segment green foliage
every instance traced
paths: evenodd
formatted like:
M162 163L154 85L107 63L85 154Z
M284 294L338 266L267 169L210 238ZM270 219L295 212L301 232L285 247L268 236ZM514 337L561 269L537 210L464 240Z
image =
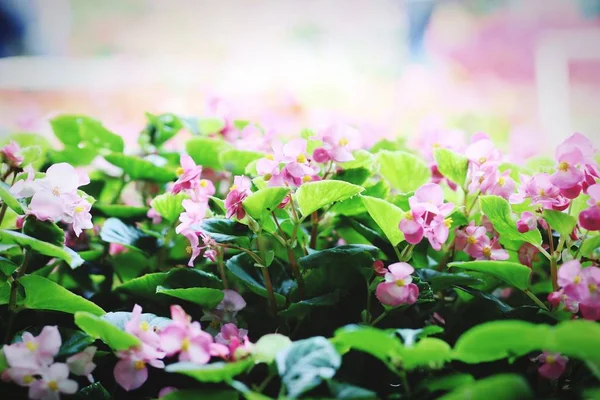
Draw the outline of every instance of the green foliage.
M9 191L9 186L3 182L0 182L0 198L5 205L21 216L24 212L23 208L21 204Z
M235 149L228 149L218 154L218 161L226 171L230 171L234 175L244 175L247 166L254 161L264 157L263 153L251 151Z
M397 206L382 199L368 196L361 196L361 199L369 214L380 228L393 246L397 245L404 240L404 236L399 227L400 221L404 218L405 212Z
M77 253L66 247L60 247L17 232L5 230L0 230L0 242L4 244L16 244L40 254L61 259L67 262L71 268L78 268L84 261Z
M384 178L388 180L392 187L403 193L413 191L429 181L431 177L430 169L424 160L412 154L402 151L392 151L384 150L377 153L377 158L379 165L379 171Z
M468 270L482 272L495 277L509 284L522 290L524 290L528 288L531 273L531 269L521 264L507 261L489 261L484 260L480 261L460 262L451 263L447 266L452 267L463 268Z
M105 159L110 163L122 169L124 174L126 174L130 179L137 180L158 182L162 183L171 181L175 179L176 175L174 171L162 166L156 165L151 161L133 156L116 153L112 153L104 156Z
M260 220L266 217L270 217L270 214L276 210L279 205L289 193L289 189L281 187L266 187L268 188L261 189L248 196L242 203L244 208L249 215L256 220Z
M439 170L444 176L460 186L465 185L468 169L468 161L467 157L457 153L452 150L445 148L439 147L434 150L434 157Z
M216 383L217 382L229 382L236 376L244 372L253 364L253 360L249 358L238 361L226 363L224 362L217 362L205 365L200 365L189 362L180 362L168 365L165 369L166 372L186 375L200 382Z
M504 198L497 196L489 195L480 197L481 210L489 219L493 225L495 230L500 234L501 239L515 240L520 240L528 242L534 245L539 245L542 241L540 232L536 229L521 234L516 227L516 221L513 219L509 203Z
M151 207L157 211L162 217L171 223L173 223L178 220L179 216L184 210L182 203L184 199L190 198L189 196L182 192L175 194L168 192L157 196L153 199L151 203Z
M87 334L92 337L101 340L114 350L126 350L132 347L140 344L140 340L136 337L128 333L107 321L106 319L101 318L89 313L80 311L75 313L75 324Z
M342 181L326 181L309 182L300 186L296 192L296 200L301 213L305 217L325 206L330 205L336 202L340 202L358 194L364 190L362 187Z
M577 220L573 217L569 215L559 211L548 210L544 210L542 216L550 226L553 229L562 235L566 237L570 235L577 224Z
M481 400L489 399L493 392L493 398L500 400L527 399L532 398L532 394L526 380L521 376L514 374L501 374L460 386L460 387L448 394L440 398L444 400L460 400L464 399Z
M223 168L220 159L220 154L228 150L233 149L231 145L219 139L214 139L206 137L195 137L186 141L185 148L186 151L196 163L205 167L215 169L219 169Z

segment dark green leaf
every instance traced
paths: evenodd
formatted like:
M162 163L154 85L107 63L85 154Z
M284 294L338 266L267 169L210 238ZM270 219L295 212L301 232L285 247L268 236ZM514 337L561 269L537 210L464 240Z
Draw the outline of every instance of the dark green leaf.
M307 314L316 307L325 307L332 306L338 303L340 298L338 292L334 292L313 298L300 301L295 303L291 303L287 309L279 312L279 315L290 317L298 317L303 316Z
M222 290L209 288L187 288L169 289L162 286L157 286L156 293L185 300L207 309L212 309L222 301L224 294Z
M492 396L494 400L516 400L514 399L525 400L533 397L527 381L522 376L514 374L500 374L480 380L474 382L461 385L454 391L439 398L439 400L462 400L466 399L475 400L487 400Z
M482 281L474 277L464 273L456 273L440 272L432 269L422 268L416 269L416 274L424 281L428 282L434 292L441 291L455 285L473 285L482 283Z
M144 233L138 229L130 225L127 225L117 218L108 218L103 225L100 234L101 239L106 242L121 244L129 248L140 250L150 254L154 253L156 251L158 244L157 238Z
M164 396L160 397L160 400L196 400L200 399L205 400L227 400L238 399L238 394L234 391L230 390L214 389L183 389L181 390L177 390L168 394Z
M221 218L211 218L203 220L201 226L203 231L205 232L218 243L229 244L234 244L248 249L250 243L248 238L249 232L248 227L233 220Z
M298 260L302 267L308 269L323 267L334 265L341 265L349 268L366 267L370 268L378 251L376 247L365 245L345 245L315 252L303 257Z
M116 204L101 204L95 203L93 209L101 212L104 216L125 219L142 219L146 218L149 208Z
M346 383L333 380L327 381L332 396L337 399L376 399L377 397L376 393L370 390L366 389Z
M94 342L94 338L91 337L85 333L75 330L70 330L66 336L65 331L66 330L62 329L61 330L62 343L58 354L56 355L59 357L69 356L77 353L82 351Z
M59 247L17 232L5 230L0 230L0 244L17 244L23 247L27 247L38 253L48 256L62 259L68 263L72 268L76 268L85 262L77 253L66 247Z
M112 398L110 393L104 388L100 382L96 382L83 388L78 392L72 396L72 399L77 400L109 400Z

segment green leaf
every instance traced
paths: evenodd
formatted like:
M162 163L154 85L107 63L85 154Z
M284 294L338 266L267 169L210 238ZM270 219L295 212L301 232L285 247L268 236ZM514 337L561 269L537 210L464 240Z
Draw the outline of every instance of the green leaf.
M357 268L368 266L370 269L378 250L376 247L367 245L344 245L315 252L303 257L298 260L299 264L304 268L309 269L320 268L333 265L339 265L350 268Z
M561 323L554 327L549 327L549 333L544 337L545 343L540 350L546 350L555 352L559 352L567 356L599 364L600 362L600 347L598 344L600 336L600 326L596 321L580 320L568 320Z
M402 367L408 370L422 367L437 368L441 368L444 364L452 359L452 353L451 348L445 341L435 338L426 337L417 342L416 344L410 347L404 347L400 353Z
M62 343L58 354L56 355L59 357L69 356L77 353L82 351L94 342L94 338L80 331L76 330L69 330L68 335L65 335L65 330L61 328Z
M223 168L219 158L219 154L232 148L230 144L222 140L203 137L195 137L188 140L185 145L186 151L198 165L212 169L219 170Z
M4 305L9 303L10 294L11 290L11 284L7 281L0 281L0 305Z
M287 309L279 312L279 316L280 315L287 317L299 317L303 316L307 314L316 307L325 307L332 306L338 303L340 299L339 292L334 292L323 295L309 299L298 301L300 302L291 303Z
M171 223L177 222L180 214L184 211L184 209L182 202L190 196L182 192L175 194L168 192L157 196L152 200L151 207L155 210L165 219Z
M431 176L430 168L424 160L412 154L401 151L391 151L383 150L378 153L377 158L380 166L379 170L382 176L390 182L391 186L400 191L405 193L415 190L430 180Z
M31 274L24 276L19 279L20 284L25 288L26 295L22 305L27 308L32 309L59 311L67 313L74 313L78 311L88 312L94 315L101 315L105 313L103 309L86 299L73 293L54 282L41 276Z
M222 218L210 218L202 221L201 228L205 232L214 240L218 243L229 244L234 244L248 249L250 243L248 238L249 232L248 227L233 220Z
M262 272L259 268L254 265L255 263L247 254L243 253L230 258L226 263L226 267L253 292L265 298L268 298L268 293L265 284ZM296 285L289 277L283 268L280 263L275 262L268 268L273 286L275 290L274 296L278 307L284 306L286 302L285 293Z
M221 281L214 275L205 271L185 268L176 268L168 272L150 273L131 280L119 286L117 290L154 300L157 300L156 293L158 288L162 286L165 289L200 288L221 288Z
M500 236L502 238L510 240L520 240L525 241L537 246L541 244L541 235L538 229L531 230L525 233L520 233L516 227L516 223L512 218L512 214L509 203L502 197L490 195L480 197L480 202L482 211L489 219Z
M108 217L112 217L124 219L141 219L146 218L149 209L146 207L142 207L132 206L117 204L101 204L95 203L93 209L100 211L104 215Z
M439 147L434 149L434 157L440 172L447 178L462 187L465 183L468 170L468 158L451 150L446 148Z
M464 273L456 273L440 272L433 269L421 268L416 270L416 274L424 281L428 282L434 292L439 292L455 285L474 285L484 283L480 279Z
M352 197L358 194L364 190L362 187L341 181L334 181L327 180L323 181L311 182L301 185L296 192L296 198L301 214L305 217L323 207Z
M162 286L158 286L155 293L166 295L188 301L207 309L212 309L220 303L224 296L223 290L199 287L191 288L187 288L169 289Z
M66 247L59 247L17 232L5 230L0 230L0 243L7 244L17 244L23 247L29 248L36 252L44 255L61 259L67 262L72 269L79 267L84 261L79 255L72 250Z
M358 185L362 185L372 173L366 168L353 168L351 169L345 169L336 173L336 174L331 177L332 180L339 180L347 182L353 184Z
M116 290L123 291L147 298L154 299L158 287L163 284L167 277L167 273L149 273L131 280L119 286Z
M289 193L289 189L282 187L266 187L268 188L261 189L249 195L242 203L244 208L249 215L256 220L260 220L265 217L268 217L270 213L276 210L279 205Z
M6 358L2 349L0 349L0 373L4 372L9 366L8 365Z
M548 210L544 210L542 216L550 226L553 229L558 232L561 236L568 237L573 231L578 221L573 217L567 214L560 211Z
M395 246L399 243L404 240L404 236L398 227L405 214L403 210L385 200L373 197L365 196L361 196L361 199L369 214L383 232L392 245Z
M59 115L49 121L55 135L64 145L77 146L81 140L81 137L79 133L79 120L86 118L86 116L78 115Z
M100 237L104 242L121 244L129 248L143 251L150 254L156 251L158 245L156 237L149 235L130 225L127 225L117 218L108 218L104 223L100 232Z
M190 362L179 362L166 366L165 371L171 373L176 373L186 375L195 379L201 382L210 383L229 382L236 376L246 371L254 362L250 357L239 361L231 362L216 362L204 365L200 365Z
M273 334L267 334L263 336L254 344L252 352L253 357L256 362L270 363L274 361L278 353L288 348L293 342L286 336L275 333Z
M98 154L97 149L89 144L82 143L78 146L65 146L65 148L61 150L55 150L51 149L49 152L49 157L53 163L58 163L65 162L75 166L85 166L91 164Z
M43 153L44 151L41 146L37 145L32 146L24 147L21 150L21 155L23 158L22 166L27 166L27 165L35 163L40 160L43 161L44 154Z
M166 395L160 397L160 400L196 400L200 399L205 400L227 400L238 399L238 396L236 392L231 390L215 389L185 389L179 390L179 389Z
M223 169L230 171L234 175L243 175L247 166L254 161L264 157L264 153L252 151L235 149L230 149L222 152L217 156Z
M158 147L160 146L173 137L180 131L183 125L179 118L176 115L168 113L159 115L154 115L146 112L146 118L148 122L140 139L143 137L150 143Z
M456 262L448 263L448 267L454 267L467 269L469 270L482 272L493 276L509 284L522 290L527 289L530 279L531 269L519 263L503 261L480 260L482 261Z
M91 144L97 148L107 149L113 152L123 152L124 148L124 141L122 137L108 130L98 121L89 118L79 119L79 134L82 140Z
M397 370L395 363L399 362L399 354L403 351L403 346L399 339L392 332L388 332L371 327L354 325L349 325L335 331L334 338L331 340L342 353L352 349L370 354L384 363L393 371Z
M199 133L203 135L209 135L218 133L225 128L227 122L223 119L218 117L210 118L200 118L197 122Z
M44 155L52 146L46 137L33 133L20 132L5 136L0 139L0 146L3 146L12 140L19 144L22 149L30 147L39 147L41 151L41 156L34 160L35 161L30 160L31 155L26 152L22 154L24 158L23 166L27 166L31 161L34 169L39 170L46 161Z
M348 169L363 168L372 169L373 165L373 154L366 150L360 149L353 152L354 160L346 162L340 164L344 169Z
M296 398L305 392L319 385L322 381L332 379L341 364L341 356L325 337L315 337L298 341L277 354L276 359L278 371L287 390L287 398Z
M175 180L177 176L174 171L157 165L148 160L128 155L117 153L111 153L104 157L108 162L122 169L124 173L128 175L133 180L145 180L163 183Z
M366 389L346 383L333 380L329 380L327 383L332 395L336 399L376 399L377 397L376 393L370 390Z
M514 374L499 374L493 376L460 386L454 391L439 398L439 400L462 400L466 399L475 400L489 400L491 395L494 400L516 400L514 399L525 400L533 397L528 384L524 377Z
M4 182L0 182L0 198L2 202L6 204L8 208L12 209L16 213L20 215L24 215L24 211L20 203L9 191L10 187Z
M589 237L583 241L580 248L580 252L584 257L598 259L598 255L594 256L594 252L598 249L600 249L600 235L592 237Z
M18 268L18 265L14 263L10 260L4 257L0 257L0 270L4 275L8 276L12 275L14 271Z
M96 382L83 388L72 396L72 399L77 400L111 400L111 394L104 388L100 382Z
M86 312L75 312L75 324L90 336L101 340L114 350L126 350L134 346L138 346L141 342L138 338L124 331L106 320Z
M62 246L65 241L65 235L63 230L54 223L50 221L42 221L38 220L32 216L28 216L24 222L23 229L23 233L34 238L56 246Z

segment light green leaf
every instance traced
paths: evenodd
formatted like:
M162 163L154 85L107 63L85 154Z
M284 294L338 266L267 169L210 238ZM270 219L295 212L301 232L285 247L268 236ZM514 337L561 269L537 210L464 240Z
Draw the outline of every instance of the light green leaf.
M35 163L39 161L43 161L43 151L42 147L38 145L23 147L21 150L21 155L23 158L22 166L27 166L27 165Z
M156 289L156 293L165 295L185 300L198 305L206 309L212 309L221 302L224 296L223 290L218 289L199 287L170 289L159 285Z
M525 233L520 233L516 227L516 223L512 218L512 213L509 203L502 197L490 195L480 197L480 202L482 211L489 219L500 236L502 238L515 241L520 240L528 242L536 246L540 244L542 240L541 235L538 229L531 230Z
M124 141L122 137L106 129L100 122L90 118L84 118L79 120L79 134L82 140L91 144L95 147L107 149L113 152L123 152L124 148Z
M358 194L364 190L362 187L342 181L332 181L327 180L321 181L305 183L296 190L296 198L298 206L304 218L313 212L327 205L347 199Z
M399 243L404 240L404 236L399 228L399 224L405 214L403 210L385 200L368 196L361 196L361 199L369 214L383 232L392 245L395 246Z
M65 162L70 164L73 166L87 166L95 159L98 154L97 149L91 145L86 143L83 143L78 146L65 146L65 148L61 150L56 150L50 149L49 154L50 160L54 163L58 163Z
M398 361L399 355L403 351L403 346L400 340L393 333L366 326L349 325L336 330L332 342L342 354L352 349L368 353L381 361L385 364L393 371L397 371L397 365L394 364L393 360Z
M495 400L516 400L514 399L524 400L532 398L532 393L526 380L522 376L514 374L499 374L468 384L462 385L450 393L439 398L439 400L462 400L466 399L475 400L487 400L491 397Z
M373 161L373 154L366 150L360 149L353 152L354 160L339 164L345 169L363 168L372 169Z
M226 125L225 121L221 118L216 117L214 118L202 118L197 121L199 132L204 135L209 135L219 133Z
M276 210L279 205L289 193L289 189L282 187L268 187L257 191L248 196L242 203L244 208L251 217L257 220L259 220Z
M35 133L30 133L21 132L3 136L0 140L0 148L12 140L19 144L23 150L29 147L39 147L41 151L40 156L34 160L29 159L34 154L26 154L29 152L25 150L25 154L21 153L24 157L23 166L27 166L30 162L37 171L42 167L46 160L45 154L52 146L46 137Z
M178 220L179 216L184 210L182 203L185 199L189 198L189 196L182 192L176 194L170 193L164 193L155 197L151 203L151 207L155 210L164 218L168 221L172 223Z
M26 275L18 280L25 289L26 295L22 305L30 309L34 309L58 311L69 313L74 313L78 311L88 312L94 315L101 315L106 312L94 303L84 298L73 293L54 282L41 276L33 275Z
M447 178L462 187L465 183L468 170L468 158L451 150L446 148L439 147L434 150L434 157L440 172Z
M580 249L580 253L585 257L595 259L599 258L599 255L594 256L594 252L598 249L600 249L600 235L597 236L589 237L585 239L581 245Z
M0 198L2 202L6 204L8 208L12 209L16 213L20 215L24 215L24 211L20 203L9 191L10 187L6 184L4 182L0 182Z
M84 387L76 393L71 397L74 400L111 400L111 395L103 386L99 381Z
M288 337L280 334L275 333L273 334L267 334L263 336L257 341L253 347L252 354L256 362L270 363L275 360L277 354L290 346L292 342Z
M142 142L142 137L150 143L158 147L176 135L180 131L183 126L182 122L176 115L167 113L165 114L155 115L146 112L146 116L148 123L144 131L144 136L140 136L140 142Z
M219 161L223 168L224 169L230 171L234 175L243 175L247 166L254 161L264 157L264 153L252 151L235 149L230 149L224 151L219 154Z
M219 170L223 168L219 158L220 153L221 153L232 148L230 144L222 140L205 137L195 137L188 140L185 145L186 152L190 155L197 164L211 169Z
M393 151L383 150L378 153L377 158L380 166L379 170L382 176L390 182L391 186L400 191L405 193L415 190L430 180L431 176L430 168L424 160L412 154L401 151Z
M134 346L138 346L141 342L138 338L124 331L106 320L86 312L75 312L75 324L86 333L92 337L102 340L105 343L113 350L126 350Z
M561 234L561 236L568 237L572 233L577 221L574 217L560 211L548 210L544 210L542 216L550 226L554 230Z
M214 383L229 382L236 376L246 371L254 362L251 358L248 358L233 362L217 362L204 365L200 365L190 362L180 362L168 365L165 369L166 372L183 374L193 378L201 382Z
M5 230L0 230L0 242L7 244L17 244L23 247L27 247L38 253L52 257L59 258L67 262L72 269L79 267L84 261L80 256L68 247L59 247L31 237L18 232Z
M59 115L49 121L55 135L64 145L77 146L81 140L81 137L79 133L79 120L89 117L79 115Z
M482 272L493 276L509 284L522 290L527 289L530 279L531 269L521 264L507 261L502 261L480 260L481 261L458 262L453 262L448 264L448 267L453 267L462 268L474 271Z
M133 156L117 153L112 153L105 156L106 161L122 169L124 173L128 175L133 180L144 180L158 182L168 182L176 179L176 175L174 171L154 164L151 161Z

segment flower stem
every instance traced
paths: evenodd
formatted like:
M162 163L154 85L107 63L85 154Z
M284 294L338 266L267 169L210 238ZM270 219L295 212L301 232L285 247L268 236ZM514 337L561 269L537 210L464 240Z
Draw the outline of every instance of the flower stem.
M375 320L372 321L370 325L373 326L374 326L382 320L389 314L390 310L389 309L385 309Z
M549 310L545 304L536 296L528 289L525 289L524 292L527 296L531 298L538 306L547 311L549 311Z
M318 230L319 219L316 211L314 211L311 215L311 232L309 248L316 249Z
M218 248L217 251L217 262L223 285L224 290L229 288L229 287L223 259L224 257L223 250Z
M268 296L268 300L273 316L277 317L278 310L276 300L274 295L274 291L270 275L268 268L265 262L258 256L258 264L262 265L261 269L262 271L263 277L267 291ZM262 237L259 234L256 241L258 251L264 258L264 253L261 249L261 245L260 245Z
M551 279L552 283L553 291L557 291L559 287L557 281L557 257L555 253L554 243L552 235L552 228L548 225L547 232L550 249L551 275Z
M371 309L371 297L372 297L370 289L370 282L369 280L365 280L367 288L367 292L366 311L366 323L370 323L372 317L371 316L370 307Z
M9 312L9 318L7 326L6 334L4 342L6 343L9 341L15 320L17 312L17 307L16 307L18 291L19 284L19 280L25 273L27 269L31 259L31 253L25 250L25 255L23 262L17 271L16 277L12 280L11 285L10 291L8 308Z
M402 255L397 247L398 246L393 246L393 248L399 261L402 262Z
M305 286L303 278L299 269L295 255L292 247L290 242L288 241L287 236L281 227L277 218L274 212L270 213L279 231L282 238L284 239L289 261L291 266L292 271L297 282L300 298L302 301L305 297Z

